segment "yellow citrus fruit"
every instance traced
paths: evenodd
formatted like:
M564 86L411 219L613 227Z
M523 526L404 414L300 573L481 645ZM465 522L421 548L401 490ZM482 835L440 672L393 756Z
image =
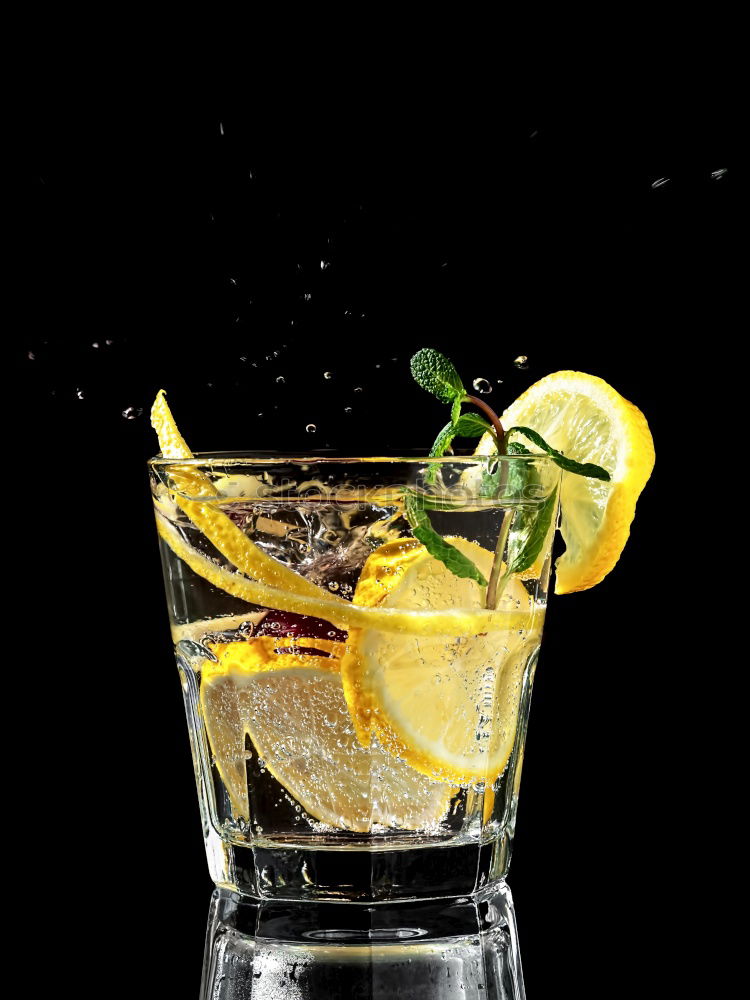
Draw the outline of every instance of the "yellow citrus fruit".
M343 600L332 601L323 597L309 596L258 583L220 566L185 542L181 534L161 515L157 513L156 522L159 535L178 557L196 573L218 588L251 604L320 618L346 630L358 627L376 628L383 631L430 636L441 635L457 636L472 635L489 630L523 628L527 617L516 608L496 610L457 607L444 610L409 611L396 607L365 607ZM185 626L178 626L172 630L179 637ZM190 634L194 631L195 622L190 624Z
M322 656L284 650L292 640L265 636L245 641L210 645L218 661L207 663L202 669L200 705L210 746L231 801L235 815L249 819L251 811L248 793L247 762L253 755L246 748L246 736L250 737L258 759L312 818L328 826L368 833L379 826L406 829L429 829L439 823L449 808L453 790L448 786L425 778L375 745L365 749L356 739L344 696L339 669L342 644L322 639L294 638L299 649L316 648L332 655Z
M525 426L537 432L552 446L574 460L598 464L609 472L611 480L607 482L563 472L560 498L562 534L567 550L557 561L555 592L561 594L588 589L600 582L615 566L627 541L638 498L652 471L655 459L653 441L647 422L641 411L600 378L579 372L561 371L547 376L530 387L500 417L506 431L515 426ZM477 454L489 454L495 451L494 443L488 434L479 443ZM518 435L513 437L535 451L535 446Z
M469 634L435 636L386 632L376 628L352 629L341 664L345 695L360 742L366 746L373 739L426 776L462 784L479 781L490 783L504 770L515 741L518 706L525 667L538 642L544 612L537 608L519 579L509 579L498 609L513 621L513 626ZM474 580L457 578L417 541L393 541L378 548L365 562L354 596L355 603L420 611L426 608L480 608L484 590ZM493 555L478 545L461 538L448 539L489 578Z
M215 486L207 475L196 465L181 465L177 462L168 469L172 485L177 491L174 496L175 502L195 526L200 529L220 553L242 572L267 585L283 587L287 592L315 597L334 603L343 601L340 597L318 587L256 546L221 509L217 502ZM166 400L164 390L159 390L151 411L151 423L157 434L163 457L171 459L192 459L192 454L178 428Z

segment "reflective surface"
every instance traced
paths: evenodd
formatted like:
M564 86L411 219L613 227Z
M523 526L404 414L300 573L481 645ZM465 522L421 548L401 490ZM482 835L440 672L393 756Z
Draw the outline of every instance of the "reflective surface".
M505 882L493 891L470 897L371 906L329 903L286 903L279 901L253 901L224 889L215 890L210 903L200 998L204 1000L301 1000L347 998L392 1000L525 1000L512 896Z

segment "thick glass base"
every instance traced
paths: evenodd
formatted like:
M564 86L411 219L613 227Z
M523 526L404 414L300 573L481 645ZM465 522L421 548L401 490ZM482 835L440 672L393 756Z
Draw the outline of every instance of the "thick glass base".
M467 896L498 883L506 875L510 858L510 835L502 836L483 845L475 842L417 845L396 849L385 843L380 851L371 844L370 849L315 847L308 840L304 845L279 841L250 847L228 844L214 834L206 842L210 873L215 883L243 895L261 899L367 902Z
M302 1000L348 998L374 1000L525 1000L512 897L503 881L491 890L466 898L355 905L311 902L299 904L274 900L253 900L224 889L214 890L209 913L200 1000Z

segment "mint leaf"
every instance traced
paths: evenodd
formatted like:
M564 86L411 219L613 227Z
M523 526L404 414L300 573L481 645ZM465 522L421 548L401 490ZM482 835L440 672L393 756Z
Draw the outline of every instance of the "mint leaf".
M439 433L429 452L429 457L439 457L445 454L450 446L455 435L454 426L452 422L445 425Z
M454 400L451 407L451 422L456 423L460 416L461 407L463 399L463 396L457 396Z
M429 457L441 457L448 451L455 437L480 437L487 431L491 431L494 439L494 431L492 427L487 421L475 414L468 413L461 416L454 422L445 425L439 433L430 450ZM428 482L434 483L438 469L434 465L429 469L426 477Z
M548 533L551 521L557 505L557 486L552 494L533 510L519 508L516 513L510 530L508 542L508 567L506 574L522 572L533 566L542 549Z
M465 414L459 417L457 421L446 424L439 433L429 453L430 457L439 457L445 454L455 437L479 437L488 431L494 433L492 426L487 421L475 414Z
M465 389L457 372L451 361L435 349L425 348L417 352L412 358L410 363L412 375L421 387L437 397L441 402L454 404L466 395Z
M467 413L460 416L454 423L454 432L455 436L468 437L479 437L488 431L492 432L494 438L494 431L491 425L488 421L476 414L472 413Z
M424 545L430 555L442 562L456 577L473 579L482 586L487 586L487 581L474 563L456 548L442 538L432 527L429 517L419 499L413 494L407 493L405 500L405 512L414 536Z
M603 468L592 463L580 463L566 457L560 452L548 445L538 433L527 427L519 426L510 429L507 433L507 437L515 433L521 433L550 456L557 465L566 471L579 475L606 481L610 480L610 474Z
M507 446L507 453L510 455L518 455L522 454L529 455L533 453L519 442L510 442Z

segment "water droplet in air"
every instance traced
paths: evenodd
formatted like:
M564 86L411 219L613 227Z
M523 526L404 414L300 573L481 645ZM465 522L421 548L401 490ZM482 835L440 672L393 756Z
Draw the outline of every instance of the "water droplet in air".
M304 295L304 299L307 303L308 302L310 301L312 296L310 292L305 292Z
M265 415L261 412L260 412L256 414L258 418L261 418Z
M514 365L518 368L522 369L527 367L528 357L524 355L518 355L514 360Z
M717 180L723 177L727 172L729 168L721 168L711 172L712 179Z
M327 381L333 378L333 373L329 371L325 372L324 373L324 377Z
M245 356L240 356L239 359L242 362L247 362L247 357Z
M112 346L114 342L114 340L110 339L106 339L105 341L105 345L108 346Z
M330 262L326 260L321 260L320 263L320 268L322 271L327 270L330 266Z
M352 407L345 407L344 410L345 414L351 414L352 412Z
M656 189L669 183L671 178L665 177L661 177L652 182L651 185L652 189Z
M76 395L78 399L84 399L84 394L82 389L78 388L76 390Z
M501 379L497 379L497 384L503 384L503 380Z
M361 392L363 391L362 387L355 387L354 390L354 392Z
M282 376L278 376L276 379L276 383L279 384L284 384L286 379Z
M481 394L486 394L491 392L492 388L490 384L486 379L482 378L476 378L473 382L473 388Z
M27 356L28 360L33 361L36 359L36 355L32 351L28 351Z
M219 122L219 127L220 135L223 136L224 134L224 127L222 122Z
M141 416L143 412L143 408L131 406L122 411L122 416L127 420L134 420Z
M306 425L306 431L309 433L314 433L318 430L315 424L309 423L311 424Z
M91 346L95 349L98 349L100 345L99 346L99 342L93 342Z

